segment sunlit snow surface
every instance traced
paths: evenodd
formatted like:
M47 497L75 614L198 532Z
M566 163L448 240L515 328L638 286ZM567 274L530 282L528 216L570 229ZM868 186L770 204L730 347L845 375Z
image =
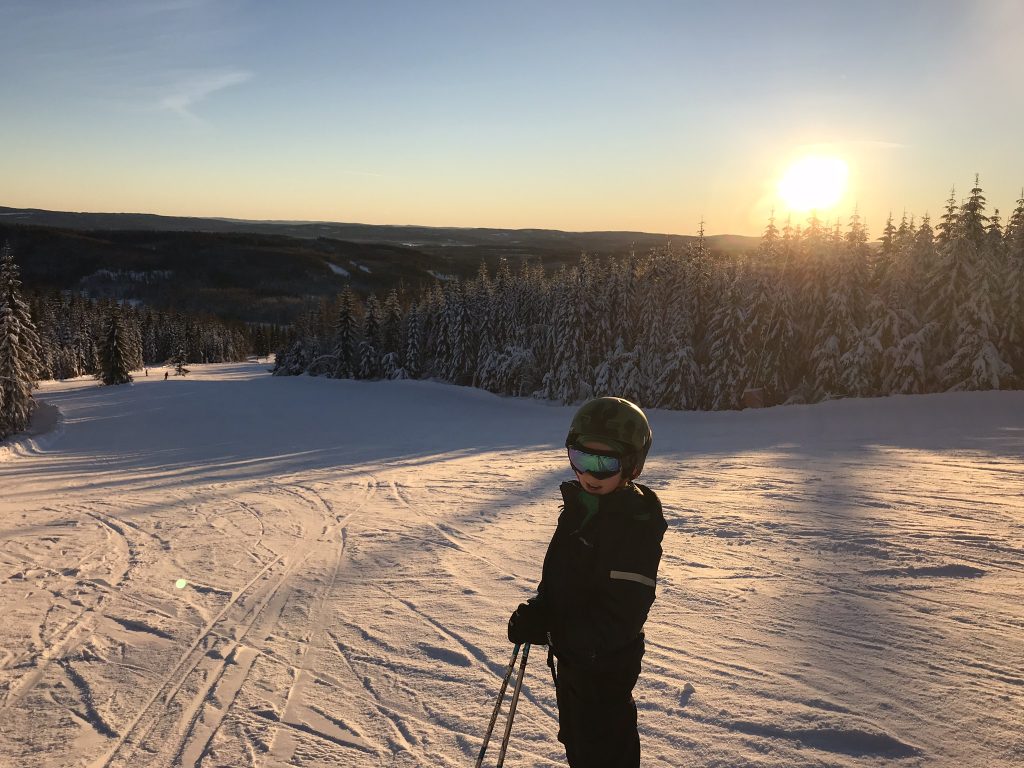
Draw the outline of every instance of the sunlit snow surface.
M0 766L472 766L510 648L504 637L508 613L533 590L557 513L557 484L568 475L561 445L573 409L426 382L362 382L270 377L261 365L195 366L188 378L138 377L132 386L101 388L89 380L45 384L37 395L63 414L51 429L0 451ZM1024 392L865 399L734 413L651 412L656 442L644 479L662 496L669 526L638 697L645 766L1020 766L1024 758ZM562 765L551 679L539 651L531 660L506 765Z

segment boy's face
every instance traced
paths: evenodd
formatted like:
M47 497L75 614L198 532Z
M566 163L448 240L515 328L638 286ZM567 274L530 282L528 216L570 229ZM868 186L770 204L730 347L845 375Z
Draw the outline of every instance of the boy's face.
M588 472L583 473L575 472L576 476L584 490L593 495L606 495L618 489L624 485L621 471L614 476L603 479L596 479ZM581 444L580 447L600 451L606 451L613 450L606 443L589 441Z

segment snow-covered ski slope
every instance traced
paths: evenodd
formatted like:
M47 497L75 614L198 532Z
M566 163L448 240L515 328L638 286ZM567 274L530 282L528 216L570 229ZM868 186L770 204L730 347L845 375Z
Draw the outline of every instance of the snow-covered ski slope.
M470 766L511 649L504 636L507 616L532 591L557 514L558 483L569 476L561 444L573 409L428 382L366 382L270 377L260 365L196 366L188 378L139 377L133 386L101 388L89 380L45 384L37 396L62 414L52 430L0 452L0 767L85 766ZM1024 753L1024 392L997 392L860 400L730 413L651 412L655 441L644 479L662 496L669 526L638 696L645 766L1021 766ZM540 652L532 656L507 762L510 767L563 765L551 679Z

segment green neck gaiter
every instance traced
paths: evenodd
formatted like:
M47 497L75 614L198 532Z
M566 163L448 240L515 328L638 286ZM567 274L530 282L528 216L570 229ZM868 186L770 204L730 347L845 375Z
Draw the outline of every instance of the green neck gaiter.
M599 501L599 497L582 490L579 495L580 502L587 512L583 521L579 528L581 530L585 527L598 511Z

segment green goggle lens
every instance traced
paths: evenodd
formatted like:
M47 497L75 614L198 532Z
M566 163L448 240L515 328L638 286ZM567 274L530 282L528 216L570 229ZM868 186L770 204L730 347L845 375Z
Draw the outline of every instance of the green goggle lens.
M622 468L620 457L589 452L575 447L569 447L568 452L569 460L572 467L576 472L581 474L588 473L598 480L607 479L614 476L620 472Z

